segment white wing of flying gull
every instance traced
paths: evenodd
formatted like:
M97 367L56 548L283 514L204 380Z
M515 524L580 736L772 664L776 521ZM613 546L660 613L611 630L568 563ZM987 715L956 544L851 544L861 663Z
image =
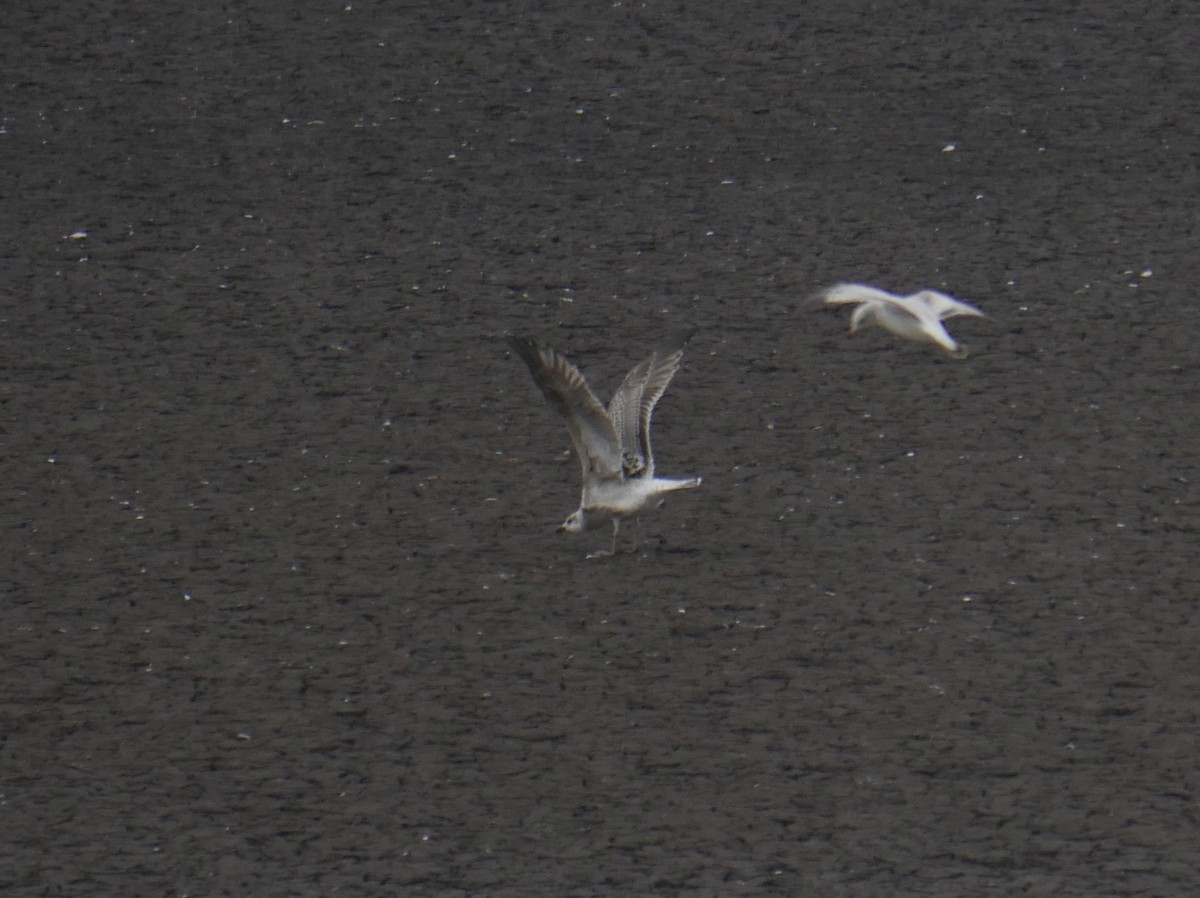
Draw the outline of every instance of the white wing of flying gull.
M941 321L954 316L967 316L986 317L981 310L970 304L933 290L923 290L908 296L895 295L874 287L862 284L840 283L821 292L818 297L827 305L856 304L850 323L850 332L855 333L863 324L873 322L902 338L935 344L957 359L965 358L968 353L967 347L957 341L947 332Z
M670 491L699 487L702 478L674 479L656 477L650 437L651 413L680 365L682 351L665 354L656 352L629 371L605 410L578 369L561 354L529 338L509 337L509 344L526 363L542 393L563 418L581 466L582 486L580 505L558 529L574 533L586 529L589 514L608 514L613 524L612 549L590 553L589 558L615 554L620 518L635 514L651 500Z

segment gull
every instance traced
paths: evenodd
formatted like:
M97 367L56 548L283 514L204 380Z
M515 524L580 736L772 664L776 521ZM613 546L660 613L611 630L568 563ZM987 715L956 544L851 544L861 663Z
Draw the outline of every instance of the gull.
M968 353L966 346L956 341L946 330L942 323L945 318L963 315L985 317L981 310L970 304L933 290L926 289L908 296L894 295L880 289L862 284L840 283L818 294L824 303L830 305L857 304L850 321L850 334L856 333L861 324L873 321L894 334L910 340L934 343L946 351L954 359L964 359Z
M611 550L591 552L587 558L615 555L620 518L635 514L651 500L671 491L700 487L702 478L672 479L656 477L650 438L651 413L679 367L683 352L654 353L630 370L605 409L588 385L580 371L560 353L528 338L509 336L508 343L526 363L542 393L563 418L582 469L582 492L579 506L557 529L574 534L587 528L589 513L610 515L613 524Z

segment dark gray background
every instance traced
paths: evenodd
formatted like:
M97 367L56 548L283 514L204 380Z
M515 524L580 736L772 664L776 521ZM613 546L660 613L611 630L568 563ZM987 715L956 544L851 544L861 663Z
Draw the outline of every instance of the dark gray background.
M166 3L15 6L4 13L0 207L3 643L0 655L0 885L6 895L800 896L1190 895L1197 882L1196 392L1196 251L1200 14L1189 4L1128 4L768 3ZM533 333L568 352L604 397L649 350L693 332L683 365L655 417L660 472L706 480L625 532L624 555L585 562L606 534L555 535L578 495L564 429L499 335ZM990 313L951 324L974 352L962 363L874 330L847 337L845 312L805 306L813 290L839 280L946 289Z

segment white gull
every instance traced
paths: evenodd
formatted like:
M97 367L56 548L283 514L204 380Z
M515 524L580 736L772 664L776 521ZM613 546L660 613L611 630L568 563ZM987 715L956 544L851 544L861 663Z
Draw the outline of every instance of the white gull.
M630 370L605 409L588 385L580 371L561 354L528 338L510 336L507 341L528 366L534 379L552 406L562 415L582 469L582 493L579 508L566 519L558 530L577 534L587 526L589 513L609 514L613 525L611 550L589 553L589 558L615 554L620 518L635 514L651 500L667 492L701 486L701 478L673 479L655 477L650 435L651 413L680 365L682 350L664 354L656 352Z
M873 321L894 334L910 340L934 343L946 351L954 359L964 359L968 353L966 346L956 341L946 330L942 322L946 318L957 316L985 317L983 312L975 306L936 291L927 289L908 296L895 295L868 285L848 283L840 283L821 292L818 297L827 305L858 304L850 320L850 333L855 333L862 324Z

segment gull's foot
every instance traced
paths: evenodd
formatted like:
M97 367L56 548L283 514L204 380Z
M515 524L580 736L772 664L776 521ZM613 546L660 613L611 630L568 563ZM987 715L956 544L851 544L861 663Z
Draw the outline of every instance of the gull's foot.
M615 552L611 550L595 550L588 553L585 558L589 560L614 556Z

